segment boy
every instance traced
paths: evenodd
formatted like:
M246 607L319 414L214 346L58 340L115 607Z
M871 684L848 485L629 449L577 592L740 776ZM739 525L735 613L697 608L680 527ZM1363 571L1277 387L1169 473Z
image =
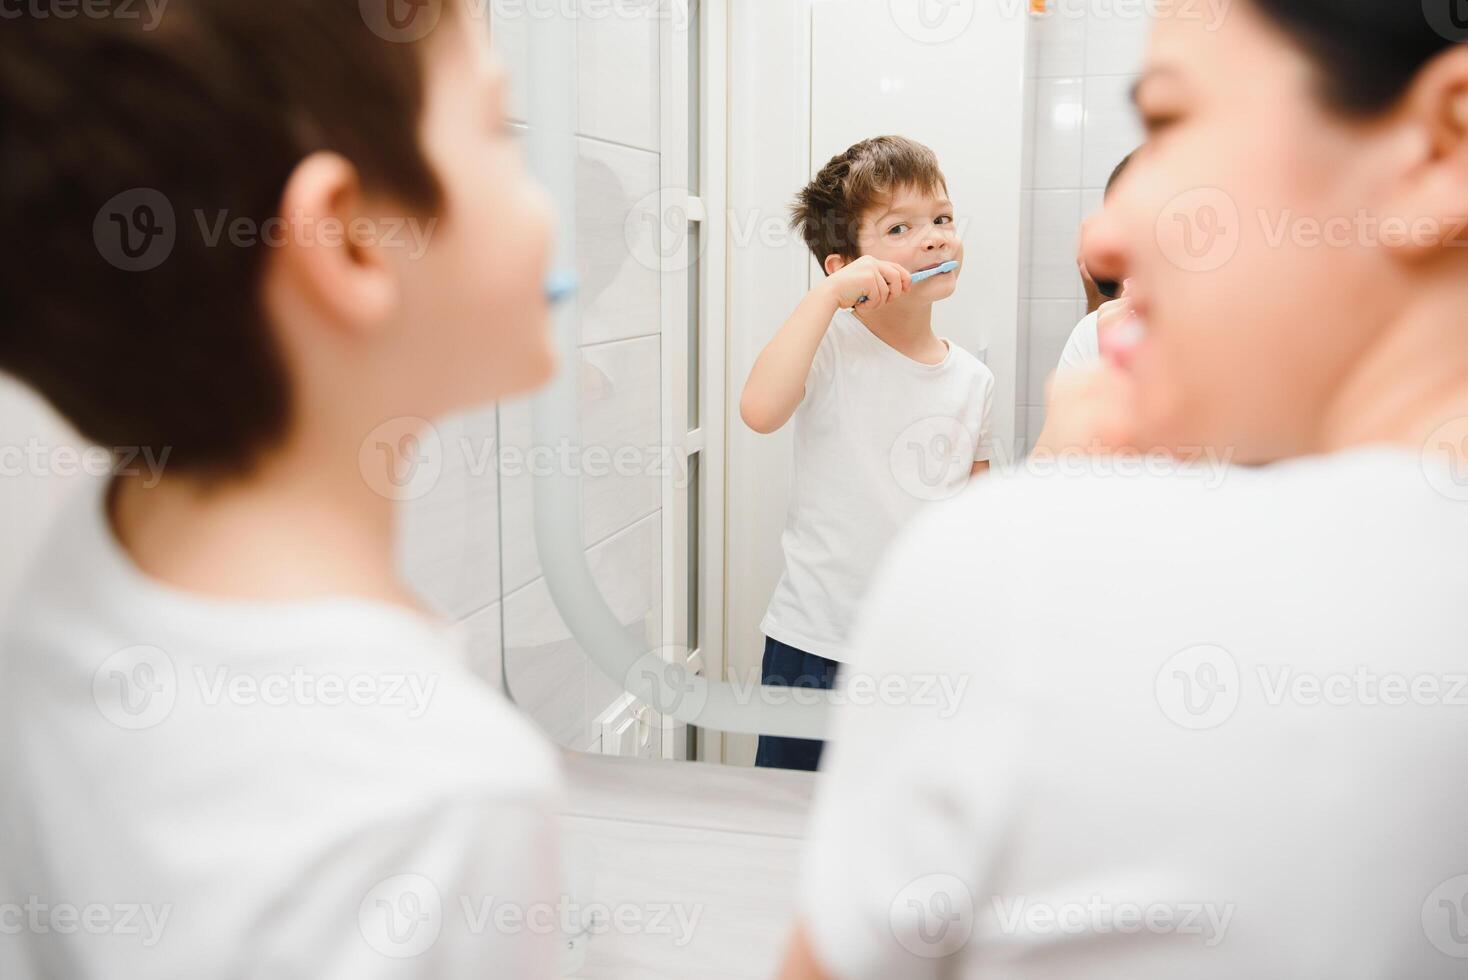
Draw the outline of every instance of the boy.
M92 441L168 460L158 483L120 474L58 520L0 634L0 893L28 906L0 942L0 977L551 977L558 940L554 930L477 927L463 912L491 900L532 914L555 906L559 889L553 816L561 788L552 751L498 693L472 677L455 633L420 610L394 576L392 506L380 450L403 472L416 421L539 386L554 368L543 291L550 229L545 195L528 180L505 120L505 83L483 26L451 3L433 4L436 26L418 42L391 41L365 20L366 6L334 0L172 0L155 31L127 18L19 16L0 31L0 230L16 247L0 270L0 367L35 386ZM390 233L407 220L432 230L425 252ZM210 237L221 212L232 232Z
M762 683L831 688L840 662L847 660L847 626L884 551L902 525L925 503L949 498L988 465L994 377L982 362L932 332L932 304L953 294L964 255L944 177L932 150L903 136L883 136L861 142L829 161L797 198L793 221L827 276L803 300L756 361L741 398L741 416L756 432L773 433L794 417L795 453L791 501L782 542L785 568L762 624L766 642L762 666ZM822 741L761 736L756 765L811 770L818 768ZM960 269L913 284L912 274L952 260Z

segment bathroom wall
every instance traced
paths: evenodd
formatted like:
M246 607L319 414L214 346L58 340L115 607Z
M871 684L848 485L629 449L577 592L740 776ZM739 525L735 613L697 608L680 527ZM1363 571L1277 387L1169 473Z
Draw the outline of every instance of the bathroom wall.
M661 433L661 289L658 270L637 257L656 254L657 209L646 201L660 187L659 5L586 5L577 25L576 64L579 74L577 201L580 346L563 354L563 368L579 374L583 452L577 457L533 455L529 401L518 400L476 411L436 424L443 450L444 470L430 494L402 506L401 549L403 573L419 592L467 630L476 672L498 684L503 674L510 694L553 739L578 749L596 747L591 720L620 694L620 687L592 666L557 615L542 576L533 536L532 472L544 465L579 467L583 480L583 537L597 583L628 631L649 649L661 643L662 489L656 459ZM502 7L526 12L516 19L494 4L493 37L516 81L528 75L527 36L536 5ZM515 118L525 120L524 87L511 99ZM607 465L621 450L632 465Z
M1049 13L1033 18L1027 62L1028 165L1024 173L1020 281L1021 371L1019 381L1019 445L1026 449L1044 425L1044 383L1056 364L1070 332L1086 311L1083 287L1075 261L1081 220L1100 206L1105 183L1116 164L1140 143L1143 135L1129 104L1129 90L1140 68L1150 23L1139 4L1049 0Z

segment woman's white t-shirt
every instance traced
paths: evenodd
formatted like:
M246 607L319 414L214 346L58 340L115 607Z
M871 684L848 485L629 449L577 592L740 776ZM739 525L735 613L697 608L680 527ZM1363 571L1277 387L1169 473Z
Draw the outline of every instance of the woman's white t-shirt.
M836 978L1018 977L1049 978L1460 977L1468 944L1468 660L1468 480L1412 450L1371 448L1257 468L1207 468L1096 462L1090 475L991 475L953 503L918 520L884 565L853 635L854 666L900 694L840 709L823 764L799 907L819 956Z
M556 930L498 927L499 906L555 911L559 886L553 814L562 793L557 762L549 746L499 693L469 673L457 631L406 610L356 599L269 604L218 600L185 594L144 577L114 542L99 493L88 492L61 516L6 621L0 655L0 977L230 977L248 978L547 977L554 974Z
M1074 327L1061 354L1057 366L1057 370L1065 370L1092 366L1100 362L1099 337L1098 330L1099 310L1090 313Z
M995 376L980 360L946 340L948 354L939 364L924 364L905 356L875 336L850 310L837 311L814 357L803 400L793 416L794 458L790 502L782 542L784 569L760 628L768 637L832 660L847 662L846 635L870 579L898 530L923 508L956 495L968 483L974 463L992 457L991 416Z

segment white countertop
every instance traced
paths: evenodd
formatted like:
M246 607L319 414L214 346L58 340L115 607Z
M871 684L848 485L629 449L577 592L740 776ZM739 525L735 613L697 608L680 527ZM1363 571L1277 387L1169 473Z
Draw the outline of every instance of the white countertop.
M793 914L799 855L816 774L697 763L619 758L566 752L561 758L570 794L562 817L567 869L574 887L623 918L590 939L585 966L574 975L582 980L764 978L773 977L787 941Z

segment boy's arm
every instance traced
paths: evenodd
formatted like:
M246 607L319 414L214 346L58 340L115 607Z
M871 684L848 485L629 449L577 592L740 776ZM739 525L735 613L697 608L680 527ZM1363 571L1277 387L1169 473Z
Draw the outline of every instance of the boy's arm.
M987 372L988 380L983 400L980 430L978 437L977 456L982 454L983 458L975 460L971 468L971 479L990 470L994 449L992 435L993 404L995 383L991 372Z
M862 257L834 272L811 290L757 358L741 397L740 416L750 428L765 435L779 429L789 420L804 397L806 384L816 353L837 309L853 307L862 296L869 298L863 310L877 310L912 287L909 272L898 264Z

